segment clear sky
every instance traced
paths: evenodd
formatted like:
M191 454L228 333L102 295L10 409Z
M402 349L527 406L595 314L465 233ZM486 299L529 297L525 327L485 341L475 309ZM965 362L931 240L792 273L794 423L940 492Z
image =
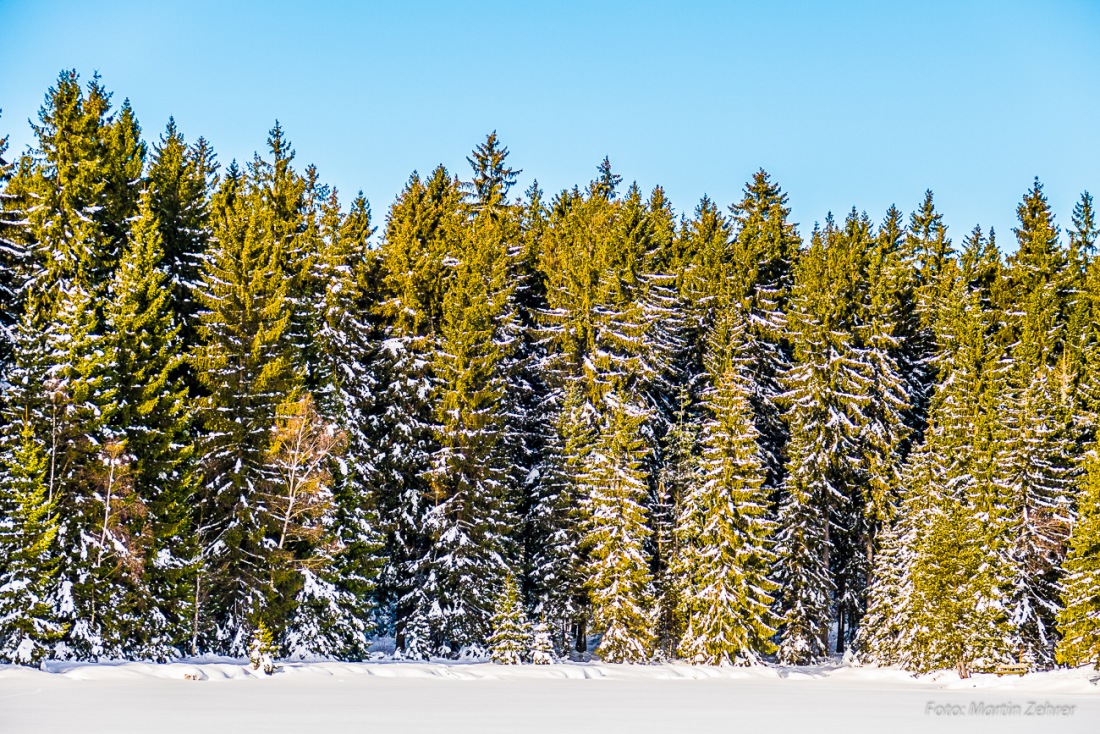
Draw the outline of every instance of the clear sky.
M97 69L118 103L129 97L149 140L159 135L171 114L190 141L201 135L212 142L223 164L261 148L275 118L282 122L303 164L311 162L347 196L362 188L380 221L412 170L426 172L441 162L465 177L468 151L494 128L510 149L524 189L535 176L550 192L590 180L605 153L625 180L665 187L678 211L690 213L705 192L723 206L735 200L752 172L762 166L786 189L804 234L831 209L841 217L853 204L879 221L892 202L908 213L930 187L957 243L977 223L996 226L1002 248L1014 249L1015 205L1038 174L1064 227L1083 188L1100 197L1100 0L804 2L409 2L188 0L184 2L0 0L0 131L10 134L14 151L31 142L28 123L62 68L76 68L86 80Z

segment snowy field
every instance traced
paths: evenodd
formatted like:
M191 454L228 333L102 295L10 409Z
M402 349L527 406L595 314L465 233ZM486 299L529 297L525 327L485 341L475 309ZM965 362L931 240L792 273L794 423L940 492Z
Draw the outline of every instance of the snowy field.
M1088 668L1001 678L988 674L961 681L953 672L914 677L900 671L845 667L722 669L681 665L627 666L593 664L506 667L489 664L339 663L286 664L271 678L255 673L239 660L166 664L47 664L47 672L0 665L0 732L153 732L199 734L210 732L379 732L463 734L467 732L597 732L607 734L622 732L887 732L1100 732L1100 675Z

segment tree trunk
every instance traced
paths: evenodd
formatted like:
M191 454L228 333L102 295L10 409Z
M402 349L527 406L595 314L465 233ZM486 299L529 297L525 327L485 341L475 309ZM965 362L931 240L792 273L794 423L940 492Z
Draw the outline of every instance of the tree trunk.
M583 654L587 652L587 645L586 622L584 619L579 619L576 624L575 651L578 653Z

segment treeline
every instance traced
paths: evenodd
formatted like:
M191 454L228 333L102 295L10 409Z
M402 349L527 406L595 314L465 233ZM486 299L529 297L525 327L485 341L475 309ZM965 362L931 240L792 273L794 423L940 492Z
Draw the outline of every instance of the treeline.
M35 148L1 163L0 306L3 395L0 425L0 659L33 664L43 657L164 659L200 653L243 655L260 627L284 655L362 658L373 636L392 634L403 657L482 655L493 640L515 640L521 615L539 623L538 656L584 654L592 634L604 661L810 662L850 648L864 661L961 670L1021 659L1039 666L1100 661L1100 457L1094 449L1100 410L1100 273L1092 199L1083 194L1063 234L1037 180L1019 206L1015 254L1003 257L992 233L976 228L955 246L929 193L908 218L893 206L878 223L855 209L799 238L781 188L760 170L728 211L705 197L690 216L677 216L662 190L624 186L605 158L593 182L548 196L536 184L514 199L517 174L495 133L472 151L467 180L442 168L409 178L379 231L361 194L345 205L312 167L296 168L290 143L276 123L263 156L221 167L204 139L189 143L173 124L149 147L128 102L115 110L98 76L82 86L75 72L63 72L40 110Z

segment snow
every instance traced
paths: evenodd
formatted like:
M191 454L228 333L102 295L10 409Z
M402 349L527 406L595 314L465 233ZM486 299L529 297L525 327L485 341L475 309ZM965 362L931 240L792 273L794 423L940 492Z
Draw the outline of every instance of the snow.
M1001 732L1094 732L1100 729L1100 674L1090 669L1062 670L1005 678L979 674L966 681L947 671L916 677L899 670L841 666L726 668L673 664L644 666L570 663L547 666L441 662L287 663L270 678L238 659L208 658L168 664L133 663L99 664L48 662L44 671L0 665L0 732L209 732L259 729L265 732L335 731L467 732L595 732L613 734L620 732L873 731ZM971 714L972 705L995 711L1019 713Z

